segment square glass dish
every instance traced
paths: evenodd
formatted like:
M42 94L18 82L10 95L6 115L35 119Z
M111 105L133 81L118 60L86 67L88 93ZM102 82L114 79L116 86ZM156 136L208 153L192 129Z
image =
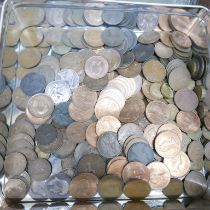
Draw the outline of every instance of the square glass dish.
M39 208L66 209L137 209L142 208L146 209L162 207L169 209L179 209L187 205L191 209L206 208L209 202L200 200L189 204L190 198L203 198L210 199L210 180L207 175L210 170L210 103L209 38L210 18L208 9L200 6L187 6L156 4L145 4L129 1L52 1L40 0L32 1L7 0L3 5L1 17L0 67L2 75L0 79L0 110L6 117L6 122L1 119L0 130L1 139L0 150L3 164L1 169L2 207L6 202L22 202L26 209L33 209L32 205L39 205L43 202L49 203ZM59 202L73 202L78 201L92 201L93 205L66 205ZM141 202L125 203L130 199L139 200L145 199L145 203ZM177 199L164 202L168 197ZM109 203L98 203L109 199Z

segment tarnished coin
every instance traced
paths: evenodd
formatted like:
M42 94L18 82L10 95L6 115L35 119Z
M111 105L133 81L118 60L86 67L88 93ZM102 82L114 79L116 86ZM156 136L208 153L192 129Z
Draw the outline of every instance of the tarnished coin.
M88 173L83 173L73 178L69 186L69 192L72 197L76 199L82 200L87 199L89 199L95 196L97 192L98 179L95 175Z
M122 177L124 182L126 183L130 180L135 179L141 179L147 182L148 182L150 178L150 174L148 168L143 164L139 162L131 162L127 164L124 168L122 172Z
M177 134L172 131L162 131L162 132L158 134L158 135L155 139L155 148L158 154L163 157L166 158L171 158L175 157L180 153L181 149L181 140Z
M100 204L97 209L100 210L110 210L108 209L117 210L122 210L123 206L122 208L121 204L115 201L114 202L112 201L107 201L100 203Z
M204 151L205 156L209 161L210 159L210 143L208 142L205 146L205 150Z
M62 8L47 8L46 11L46 18L49 24L56 27L61 27L65 25L65 23L63 19L64 13L64 9Z
M124 210L141 209L148 210L152 209L144 202L142 201L128 201L129 202L125 203L124 208Z
M179 89L181 90L177 91L174 97L174 100L176 104L178 107L179 108L183 111L192 111L196 109L198 105L198 98L194 91L187 89ZM186 102L186 98L188 98L188 102Z
M138 62L143 62L150 59L153 56L154 52L154 48L153 44L149 44L145 45L140 43L141 44L138 44L134 47L133 52L135 56L135 60Z
M162 30L167 31L171 31L172 30L169 24L169 17L170 16L166 15L161 14L159 17L159 25Z
M35 48L25 48L25 49L21 51L18 55L18 61L21 66L25 68L31 68L39 64L40 60L41 60L41 56L42 56L39 50Z
M170 115L168 107L164 102L158 101L153 101L149 103L146 108L146 115L149 120L150 121L154 124L162 124L166 123L169 119L169 115Z
M76 203L72 205L71 210L85 210L83 209L90 210L97 210L98 209L94 204L88 203Z
M160 37L160 33L156 31L147 31L145 32L139 36L138 41L143 44L150 44L154 43L158 41Z
M166 165L160 162L152 162L147 166L149 170L150 174L150 180L149 182L152 189L161 190L163 189L169 184L171 177L169 169L166 166Z
M6 47L4 50L3 57L3 67L6 68L14 65L17 61L17 54L14 49L10 47Z
M94 147L96 147L96 144L98 139L98 135L96 133L96 123L93 123L89 125L86 130L86 139L89 144Z
M109 69L109 65L106 59L101 56L95 56L91 57L86 61L85 66L85 71L88 76L94 79L99 79L103 77L107 74Z
M120 28L114 27L108 27L110 28L106 28L102 33L102 40L104 44L110 47L114 47L118 46L124 41L125 37L123 33L124 32L119 29Z
M64 55L68 53L71 49L72 48L63 44L59 44L61 45L53 45L52 48L53 52L59 55Z
M79 26L86 26L86 23L84 19L84 10L82 9L74 9L72 13L72 19L75 24Z
M161 86L161 90L160 88L161 93L163 96L163 97L171 99L169 98L173 98L174 94L173 90L172 89L169 85L168 83L163 83Z
M197 131L200 127L200 120L198 116L195 112L188 112L180 111L177 115L176 120L177 124L181 130L187 133L192 133Z
M45 90L45 94L46 94L51 97L55 104L58 104L63 102L67 102L69 99L71 95L71 91L67 82L61 80L57 80L48 84Z
M37 94L30 98L30 99L27 106L30 113L34 116L39 118L43 117L47 117L51 115L54 109L54 104L51 98L48 96L44 94Z
M204 123L207 129L210 130L210 112L208 112L206 116L204 118Z
M168 58L172 57L173 53L173 49L167 46L160 42L159 42L155 44L155 53L161 58Z
M14 46L18 43L20 36L21 32L20 29L16 29L18 28L11 25L8 25L7 29L6 38L6 45L9 46Z
M174 31L173 33L172 31L171 38L172 42L173 42L181 48L190 48L192 44L191 40L185 33L178 31Z
M143 69L143 73L147 80L149 80L151 82L160 82L164 79L166 75L166 71L164 67L159 61L155 60L150 60L145 63L144 62Z
M8 106L12 98L12 94L11 90L7 85L6 87L2 93L0 95L1 98L4 98L4 100L0 100L0 108L3 108L7 106L7 104Z
M8 136L9 135L8 128L6 124L2 122L0 122L0 133L6 140Z
M103 10L102 17L103 20L106 24L111 25L117 25L123 21L124 17L124 12L119 10L120 11L105 10L104 12Z
M55 125L56 126L62 127L66 127L73 122L73 120L69 115L68 110L69 106L69 102L63 102L61 103L60 103L56 105L54 110L52 114L52 118L53 122Z
M104 133L107 132L116 132L116 134L118 130L121 126L121 125L120 121L116 118L112 116L106 116L101 118L100 118L97 123L96 126L96 132L98 136L99 136Z
M25 170L27 162L25 156L20 153L15 152L10 154L5 157L4 168L5 172L7 176L12 176L19 175Z
M150 93L152 96L153 97L157 99L158 100L163 98L163 96L161 92L161 88L162 84L160 83L152 83L150 87Z
M41 158L36 158L38 159L29 162L28 165L28 172L30 176L33 180L40 181L46 180L50 175L52 170L52 167L48 160Z
M101 197L105 199L115 199L121 196L123 189L123 184L122 179L114 175L107 175L103 177L99 180L98 187L98 192Z
M71 180L69 176L67 174L63 173L57 173L59 174L55 174L51 176L50 176L46 183L47 191L48 191L48 195L51 200L58 199L62 199L60 200L66 199L69 195L69 189L68 191L69 184Z
M167 187L163 189L163 194L169 198L173 199L177 199L180 195L181 196L184 191L184 189L183 182L181 180L177 179L171 179L170 182Z
M4 166L4 160L1 154L0 157L0 173L2 173Z
M206 191L207 187L207 183L205 178L203 174L199 172L193 171L191 171L186 177L184 181L184 187L186 194L190 197L198 197L196 198L203 196Z
M86 135L86 130L88 126L88 124L84 122L75 122L71 123L67 128L66 131L66 135L70 142L71 141L73 143L81 143L84 139L85 141Z
M30 196L35 200L44 200L48 198L48 194L46 186L46 181L38 181L32 180L31 187L29 193Z
M118 134L118 140L122 146L123 146L123 145L127 138L133 135L142 135L143 133L140 127L133 123L129 123L125 124L119 129Z
M153 13L145 13L139 12L137 18L137 25L139 29L139 30L144 31L151 31L155 29L158 24L158 20L159 16L157 14Z
M161 31L160 34L160 39L162 43L168 47L172 48L173 46L172 41L171 43L170 37L171 33L166 31Z
M9 83L10 83L14 80L16 73L16 67L14 66L6 68L4 68L2 69L2 73L0 77L0 82L1 80L0 85L0 92L1 94L4 89L5 87L5 85L4 85L6 81Z
M144 181L145 180L134 179L129 181L125 184L123 191L126 196L131 199L135 200L139 199L143 199L147 197L150 194L151 188L148 182Z
M117 133L109 131L110 132L105 132L101 135L100 135L98 140L97 143L97 147L99 152L103 157L108 158L112 158L117 156L122 152L122 148L117 139Z
M98 178L101 178L105 173L105 162L99 155L95 154L87 154L82 157L78 163L77 168L78 172L81 173L91 173L95 174Z
M203 159L204 153L204 148L201 142L197 141L193 141L189 144L187 152L188 153L188 157L193 161L197 161Z
M170 171L172 177L176 178L180 178L184 176L189 172L190 168L190 161L188 157L185 153L181 151L179 155L175 157L171 158L166 158L164 159L164 163L168 168Z
M29 47L34 47L38 45L42 42L43 38L43 36L44 36L42 31L36 27L30 27L25 29L24 29L20 36L20 42L24 45L22 46Z

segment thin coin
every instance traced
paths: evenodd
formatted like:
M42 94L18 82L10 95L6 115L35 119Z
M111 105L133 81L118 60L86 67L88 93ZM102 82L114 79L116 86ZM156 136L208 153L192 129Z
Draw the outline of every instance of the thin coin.
M166 165L160 162L152 162L147 166L149 170L150 174L150 179L149 184L150 182L151 189L161 190L163 189L169 184L171 177L169 169L166 166Z
M105 199L115 199L121 196L123 189L123 184L122 179L114 175L107 175L101 178L98 184L98 192L101 197Z
M135 179L127 182L124 187L123 191L126 196L131 199L134 200L144 199L150 194L151 188L148 182L147 182L143 180Z

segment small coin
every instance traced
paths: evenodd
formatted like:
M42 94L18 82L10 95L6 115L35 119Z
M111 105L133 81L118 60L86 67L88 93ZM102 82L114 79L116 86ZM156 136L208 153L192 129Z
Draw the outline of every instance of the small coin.
M150 178L150 174L148 169L143 163L137 162L131 162L127 164L124 168L122 172L122 176L124 183L126 183L130 180L135 179L140 179L145 181L148 182Z
M23 50L19 53L18 57L18 61L21 66L25 68L31 68L35 66L40 62L41 58L41 54L39 50L35 48L27 48Z
M95 154L86 154L88 155L84 155L79 161L77 167L78 172L81 173L92 173L96 175L99 178L103 177L103 176L105 173L105 161L99 155Z
M205 178L204 175L199 172L193 171L191 171L186 177L184 182L184 186L186 194L190 197L198 197L196 198L203 196L206 191L207 187L207 183Z
M156 31L149 31L147 32L147 31L145 32L139 36L138 41L143 44L151 44L157 42L160 38L160 33Z
M158 101L153 101L149 103L146 108L146 115L149 120L150 121L154 124L162 124L166 123L169 119L169 115L170 115L168 107L164 102Z
M160 42L159 42L155 44L155 52L159 57L164 58L168 58L172 57L173 53L173 49L167 46Z
M166 71L164 67L159 61L155 60L150 60L145 63L144 62L143 69L143 73L147 80L149 80L151 82L160 82L164 79L166 75Z
M10 47L6 47L4 50L3 57L3 67L7 68L8 67L13 66L17 61L17 54L14 49Z
M96 126L96 132L98 136L99 136L104 133L107 132L116 132L116 134L118 130L121 126L121 125L120 121L116 118L112 116L106 116L101 118L100 118L97 123Z
M140 199L144 199L150 194L151 188L148 182L147 182L143 180L135 179L128 181L125 185L123 191L126 196L131 199L135 200Z
M117 133L109 131L110 132L105 132L101 135L100 135L98 140L97 143L97 147L99 152L103 157L108 158L112 158L117 156L122 152L122 148L119 143L117 139Z
M58 103L66 102L68 101L71 95L71 91L68 84L64 81L60 80L55 80L57 81L50 82L47 86L45 90L45 94L51 97L55 104L60 104Z
M181 180L177 179L171 179L170 182L167 187L163 189L163 194L169 198L173 199L177 199L180 195L181 196L184 191L184 189L183 182Z
M177 115L176 119L178 127L183 131L187 133L192 133L197 131L200 127L200 120L198 116L195 112L188 112L180 111Z
M123 33L124 32L119 29L120 28L114 27L108 27L110 28L106 28L102 33L102 40L104 44L110 47L114 47L118 46L124 41L125 37Z
M28 172L30 176L33 180L39 181L43 181L47 179L50 175L52 170L52 167L48 160L40 158L36 158L38 159L29 162L28 165Z
M103 177L99 180L98 187L98 192L101 197L105 199L115 199L121 196L123 189L123 184L122 179L114 175L107 175Z
M150 179L149 184L150 182L150 187L153 189L160 190L164 189L169 183L171 178L170 172L166 165L160 162L152 162L147 166L150 172Z
M88 173L83 173L73 178L69 186L69 192L72 197L76 199L82 200L87 199L89 199L95 196L97 192L98 179L95 175Z
M188 151L188 157L193 161L197 161L203 159L204 153L204 149L202 144L200 143L202 142L197 141L193 141L189 144L188 148L187 153Z
M25 156L20 153L15 152L10 154L5 157L4 168L5 172L7 176L12 176L19 175L25 170L27 162Z
M177 156L173 158L166 158L164 159L164 163L168 168L170 170L171 176L176 178L180 178L184 176L189 172L190 168L190 161L188 157L184 152L179 152L181 153Z
M109 69L109 65L106 59L101 56L95 56L91 57L86 61L85 66L85 71L88 76L94 79L99 79L103 77L107 74Z

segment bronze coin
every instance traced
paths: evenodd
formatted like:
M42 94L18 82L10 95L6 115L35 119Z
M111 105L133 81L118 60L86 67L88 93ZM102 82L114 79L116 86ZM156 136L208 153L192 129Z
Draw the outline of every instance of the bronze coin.
M160 34L160 39L162 43L169 47L173 47L173 45L170 39L171 32L163 31L161 31Z
M163 103L165 102L157 101L153 101L149 103L146 108L146 115L149 120L150 121L154 124L162 124L166 123L169 119L170 113L167 104Z
M98 186L98 192L101 197L105 199L116 199L121 196L123 189L123 183L121 179L121 178L118 177L113 175L106 175L99 181Z
M195 112L188 112L180 111L177 115L176 120L177 124L181 130L187 133L192 133L197 131L200 127L200 120L198 116Z
M3 67L9 67L14 65L17 61L17 54L14 49L15 48L7 47L4 49L3 58Z
M163 189L163 194L169 198L173 199L177 199L180 195L181 196L184 191L183 184L183 182L181 180L177 179L171 179L170 182L167 187Z
M150 177L150 173L147 167L143 164L139 162L131 162L127 164L124 168L122 172L122 176L123 180L125 183L132 179L141 179L147 182L149 181Z
M138 41L143 44L151 44L157 42L159 40L160 36L159 32L155 31L149 31L147 32L148 31L144 32L138 37Z
M197 161L203 159L204 153L204 148L201 142L197 141L193 141L189 144L188 149L189 150L187 150L189 158L193 161Z
M132 96L132 97L126 100L124 108L121 110L119 118L120 121L125 123L134 122L145 112L145 105L144 101L140 99L135 96Z
M72 197L79 200L84 200L89 199L95 196L97 192L98 178L94 175L90 173L84 173L79 175L75 177L74 177L70 183L69 188L69 192Z
M96 144L98 139L98 135L96 133L96 123L93 123L89 125L86 130L86 139L89 144L94 147L96 147Z
M172 31L172 30L169 24L169 15L167 15L161 14L159 17L159 25L162 30L167 31Z
M150 194L151 188L148 182L144 181L145 180L134 179L129 181L125 184L123 191L125 195L129 198L133 200L137 200L144 199Z

